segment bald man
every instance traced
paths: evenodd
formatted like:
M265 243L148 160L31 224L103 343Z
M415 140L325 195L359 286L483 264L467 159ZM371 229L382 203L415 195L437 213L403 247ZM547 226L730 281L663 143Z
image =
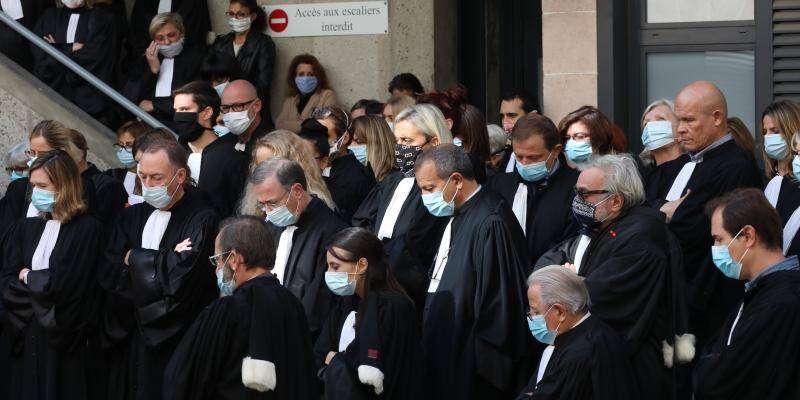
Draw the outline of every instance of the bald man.
M221 100L221 109L222 125L229 129L232 134L238 136L238 142L235 146L236 150L242 151L249 156L252 154L252 149L258 139L266 135L269 131L268 125L262 118L263 101L258 97L256 87L246 80L235 80L228 85L223 92Z
M688 153L689 159L673 182L661 210L666 216L671 229L679 239L684 257L684 275L687 280L690 329L698 338L698 349L721 326L727 313L737 304L743 293L743 287L740 282L724 277L712 263L710 249L712 245L708 218L704 214L704 206L710 200L739 187L762 187L762 179L753 155L734 144L727 125L728 111L725 96L712 82L699 81L688 85L679 92L675 100L675 112L678 118L677 134L679 140Z

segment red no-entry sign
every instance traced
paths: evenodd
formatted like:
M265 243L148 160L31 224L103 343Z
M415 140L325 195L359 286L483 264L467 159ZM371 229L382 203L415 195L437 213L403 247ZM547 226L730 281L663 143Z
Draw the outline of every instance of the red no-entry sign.
M284 10L280 9L274 9L269 15L268 20L269 28L274 32L281 32L285 30L288 25L288 15Z

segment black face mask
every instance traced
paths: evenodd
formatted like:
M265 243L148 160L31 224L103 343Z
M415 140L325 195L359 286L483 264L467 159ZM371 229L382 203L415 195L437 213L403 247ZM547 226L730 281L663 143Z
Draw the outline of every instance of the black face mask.
M580 198L580 196L576 195L573 200L572 207L573 216L579 227L579 233L585 235L592 237L597 233L600 227L607 217L602 220L597 220L596 215L596 210L598 205L608 200L611 196L607 197L598 203L594 204L585 201Z
M175 112L173 119L175 123L178 136L181 141L186 143L196 141L202 134L207 129L197 122L198 116L198 112Z
M399 144L395 144L395 149L396 161L400 171L408 177L414 177L414 168L416 159L422 150L422 146L412 146Z

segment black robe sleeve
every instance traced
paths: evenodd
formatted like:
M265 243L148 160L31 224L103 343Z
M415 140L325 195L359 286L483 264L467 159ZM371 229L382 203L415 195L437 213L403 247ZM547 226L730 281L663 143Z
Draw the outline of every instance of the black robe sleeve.
M573 263L575 258L575 253L581 236L576 236L562 242L552 249L545 253L536 261L534 269L537 269L552 265L563 265L566 263Z

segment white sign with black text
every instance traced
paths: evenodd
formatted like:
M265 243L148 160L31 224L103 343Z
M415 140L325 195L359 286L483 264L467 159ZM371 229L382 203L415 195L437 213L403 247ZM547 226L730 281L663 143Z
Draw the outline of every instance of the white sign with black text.
M273 37L333 36L342 35L369 35L384 34L388 32L388 7L386 1L365 1L360 2L266 5L262 6L267 15L267 33Z

